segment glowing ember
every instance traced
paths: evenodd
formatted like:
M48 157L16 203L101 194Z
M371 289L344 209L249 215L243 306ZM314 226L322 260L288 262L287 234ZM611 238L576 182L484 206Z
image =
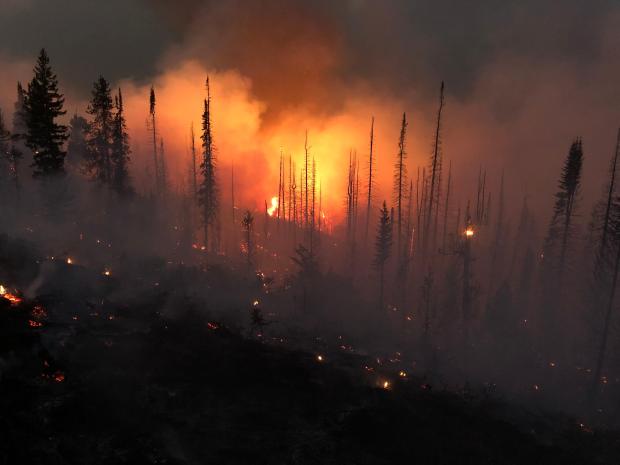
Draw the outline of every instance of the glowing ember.
M104 276L109 276L107 277L111 276L111 271L109 269L105 269L103 273Z
M2 285L0 285L0 297L1 297L9 301L11 305L15 306L21 303L22 299L16 295L8 292L6 288Z
M35 328L44 326L43 325L43 323L36 321L32 320L29 320L28 322L30 327Z
M257 306L259 305L259 301L258 300L254 300L256 301L253 301L253 306Z
M271 205L267 210L267 212L269 216L273 216L277 210L278 208L278 197L276 196L271 198Z
M31 314L33 318L38 320L47 317L47 313L45 309L42 305L36 304L38 305L35 305L31 312Z
M389 381L385 380L387 381L383 381L382 385L383 389L389 389L391 385Z
M468 237L473 237L474 235L474 231L472 227L470 225L465 231L465 236Z
M401 378L405 378L407 377L407 373L405 371L401 371L400 370L399 375Z
M317 357L316 358L318 362L322 362L324 359L322 355L317 355Z
M70 257L66 259L66 263L70 265L74 264L73 263L72 257L71 259Z

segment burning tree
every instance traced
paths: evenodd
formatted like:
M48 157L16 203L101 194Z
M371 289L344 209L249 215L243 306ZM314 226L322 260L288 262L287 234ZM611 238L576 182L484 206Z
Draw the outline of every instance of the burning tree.
M26 145L34 152L33 175L37 177L58 175L64 173L64 161L66 153L62 149L64 142L68 138L66 126L56 123L57 118L67 113L63 110L64 96L59 92L57 76L52 71L47 53L43 48L39 55L34 71L35 75L28 85L28 89L24 100L24 106L27 130L26 137Z
M248 209L246 212L242 220L242 226L244 231L245 237L245 243L247 264L249 268L252 266L253 258L253 245L252 236L253 232L254 218L252 214Z

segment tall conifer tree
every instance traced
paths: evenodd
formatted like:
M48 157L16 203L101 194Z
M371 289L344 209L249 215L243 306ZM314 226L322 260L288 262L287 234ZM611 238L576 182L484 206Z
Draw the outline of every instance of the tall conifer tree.
M57 122L57 118L67 113L63 110L64 96L59 92L57 76L52 71L49 58L46 51L42 48L34 69L34 76L28 86L24 101L27 131L26 136L26 144L33 152L33 176L38 177L46 177L64 173L64 161L66 153L63 149L63 145L67 138L67 127Z

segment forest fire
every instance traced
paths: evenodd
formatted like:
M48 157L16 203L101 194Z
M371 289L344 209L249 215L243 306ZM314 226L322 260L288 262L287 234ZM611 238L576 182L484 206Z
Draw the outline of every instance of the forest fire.
M271 217L273 217L276 213L278 209L279 205L279 201L277 196L273 196L271 200L271 204L267 209L267 214Z
M0 440L0 457L37 453L63 464L72 453L83 463L117 463L119 456L166 464L185 459L201 464L259 456L273 463L342 463L343 457L368 463L485 463L489 457L529 463L558 463L563 456L588 464L576 451L590 425L597 435L584 457L620 453L615 436L620 427L620 342L615 332L620 325L620 147L617 42L620 5L554 8L551 37L539 10L518 1L494 11L469 4L448 10L431 2L342 2L201 0L120 2L112 18L100 7L95 24L79 5L59 14L43 0L11 0L0 18L0 60L7 75L0 86L0 207L6 220L0 231L0 321L0 386L4 416L24 445ZM580 440L565 440L562 424L574 429ZM218 439L217 447L207 447L198 432ZM118 42L136 44L120 55ZM11 25L13 9L26 19ZM39 57L26 56L38 40ZM282 425L299 425L282 434Z
M6 288L2 285L0 285L0 297L1 297L9 301L12 306L16 306L22 302L22 299L15 294L8 292Z

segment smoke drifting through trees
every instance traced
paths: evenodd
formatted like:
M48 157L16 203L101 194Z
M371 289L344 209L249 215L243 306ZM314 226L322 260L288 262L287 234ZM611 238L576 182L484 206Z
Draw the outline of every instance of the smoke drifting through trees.
M484 166L479 166L477 179L461 171L443 144L444 84L441 88L432 134L432 155L418 160L415 179L408 179L408 153L412 140L405 112L390 145L378 146L390 156L375 159L375 117L371 117L367 183L363 172L364 158L353 148L348 150L348 170L332 173L325 153L315 153L315 139L322 135L297 128L299 155L286 157L281 149L270 154L278 167L277 182L268 178L270 196L263 196L264 206L237 194L259 181L260 173L238 180L238 169L252 171L251 162L242 157L230 172L231 191L222 187L227 172L219 164L219 119L213 110L224 89L212 92L209 76L202 91L201 148L199 170L193 130L186 144L184 167L191 163L189 188L178 192L169 181L162 118L169 110L149 87L141 97L143 114L149 120L148 139L152 144L153 189L133 190L130 176L133 160L122 90L113 95L111 86L102 76L95 82L86 120L73 115L68 146L69 160L65 163L66 128L55 121L64 115L64 100L46 54L42 52L35 68L35 77L24 94L19 87L13 127L25 130L21 135L0 125L0 143L7 162L4 179L9 180L16 170L11 148L24 139L34 161L24 191L39 203L26 211L4 202L16 221L8 227L14 232L29 228L32 217L45 229L45 221L58 221L75 236L79 227L94 229L103 237L137 236L154 242L172 262L207 267L226 264L235 272L238 263L266 289L282 297L279 312L299 312L305 324L346 329L349 319L360 316L355 325L360 336L367 330L395 348L406 348L430 374L443 364L448 376L460 380L492 378L500 380L520 395L543 382L555 393L563 384L540 368L540 360L566 365L562 377L574 383L562 400L568 403L580 397L582 385L594 386L592 397L605 406L614 403L614 395L598 382L616 373L604 363L617 348L609 343L619 265L615 180L618 149L614 152L605 196L594 216L597 234L590 257L577 253L579 241L585 240L577 210L585 153L580 137L572 145L562 170L549 228L543 241L534 225L534 214L524 200L516 233L510 234L507 219L519 216L507 200L509 191L503 175L496 184ZM574 354L565 344L552 341L586 336L587 329L579 326L580 294L584 287L578 271L594 267L594 283L605 297L595 304L602 333L594 336L597 348L586 357L591 373L585 381L572 371ZM500 370L496 349L509 340L519 349L505 355L502 364L518 368L527 385ZM345 201L343 219L325 209L324 192ZM51 201L53 213L81 208L78 220L64 220L62 215L38 215ZM49 196L49 186L36 183L52 176L64 194ZM358 315L341 289L354 290ZM234 214L236 204L246 212L238 223ZM126 234L115 227L125 219L130 227ZM82 165L95 183L88 183L82 174ZM89 191L75 208L76 194ZM380 211L373 207L373 198L382 200ZM50 247L66 246L60 237ZM447 178L442 174L445 161L449 161ZM374 248L365 238L374 232ZM385 199L392 185L391 206ZM359 209L360 192L366 208ZM364 220L371 232L361 230ZM17 198L17 183L11 198Z

